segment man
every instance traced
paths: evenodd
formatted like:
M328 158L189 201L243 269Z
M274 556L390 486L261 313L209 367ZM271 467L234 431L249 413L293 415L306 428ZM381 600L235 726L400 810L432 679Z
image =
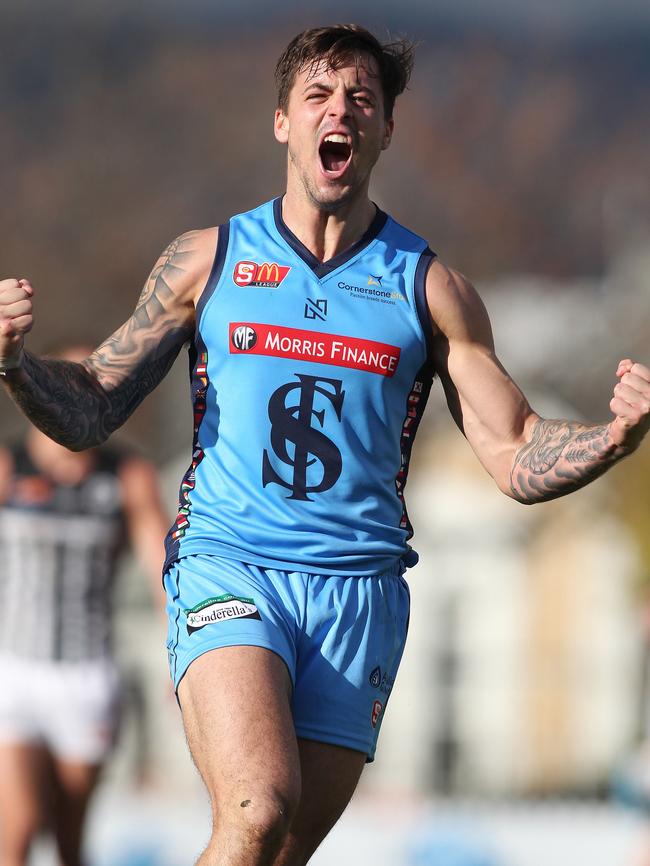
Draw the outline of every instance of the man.
M401 573L415 559L403 497L411 446L434 373L440 376L453 417L502 491L527 504L557 497L588 483L639 445L649 426L650 370L641 364L622 360L611 406L615 419L598 427L539 418L495 357L488 316L466 279L437 261L425 242L379 211L367 196L372 168L392 139L394 101L408 83L412 49L403 42L383 45L357 25L307 30L292 41L278 62L279 106L275 114L275 136L289 151L286 195L216 229L191 232L175 240L157 261L132 317L81 365L42 362L23 350L24 335L32 326L32 286L23 278L0 283L0 349L7 388L18 405L49 434L77 450L102 440L121 424L166 373L185 341L191 341L194 447L192 464L182 483L178 518L167 539L168 649L189 745L211 797L214 821L210 843L198 863L208 866L304 865L346 807L366 761L372 759L386 700L382 685L393 681L402 652L408 619L408 592Z
M103 447L75 453L59 445L33 426L22 441L0 449L0 545L3 567L0 583L0 672L4 686L0 695L0 865L26 866L34 837L45 828L54 833L62 866L77 866L81 861L82 830L86 811L103 765L116 741L119 705L119 683L112 653L112 598L119 555L129 539L150 581L156 602L163 595L160 580L164 535L169 524L160 500L154 466L127 450ZM60 357L80 362L89 352L69 348Z

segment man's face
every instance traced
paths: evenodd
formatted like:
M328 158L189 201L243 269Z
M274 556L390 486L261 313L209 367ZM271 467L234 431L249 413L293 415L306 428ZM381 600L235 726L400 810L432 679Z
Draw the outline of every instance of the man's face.
M319 208L334 211L358 195L366 195L371 171L383 149L387 148L391 139L394 121L385 119L383 95L377 68L373 57L363 56L356 60L351 57L349 65L333 70L323 63L308 67L297 74L290 92L286 113L278 108L275 117L275 135L277 140L288 145L290 185L295 181L301 184L309 199Z

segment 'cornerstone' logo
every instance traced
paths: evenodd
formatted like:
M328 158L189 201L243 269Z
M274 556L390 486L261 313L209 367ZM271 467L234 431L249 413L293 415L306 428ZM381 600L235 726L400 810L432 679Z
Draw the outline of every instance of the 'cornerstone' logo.
M220 596L206 599L191 608L185 610L187 622L188 635L208 625L232 619L245 618L262 620L253 598L238 597L231 594L225 594Z
M285 278L291 269L289 266L284 266L274 262L265 262L261 264L250 261L239 261L234 267L232 279L239 287L256 287L277 288Z

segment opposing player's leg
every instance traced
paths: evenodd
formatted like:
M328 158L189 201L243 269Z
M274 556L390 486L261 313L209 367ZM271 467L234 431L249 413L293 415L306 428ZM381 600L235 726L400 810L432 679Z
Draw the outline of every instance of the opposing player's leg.
M0 866L26 866L31 845L44 824L44 785L46 777L47 757L44 749L37 744L17 743L0 743Z
M274 866L302 866L307 863L320 844L338 820L351 799L360 777L367 758L366 754L347 748L301 739L299 745L301 772L301 795L299 807L280 853L274 862Z
M81 853L84 822L91 796L96 786L100 771L100 765L68 760L55 759L53 765L55 792L53 808L53 827L61 866L80 866L82 860Z
M178 691L186 734L191 753L210 795L213 820L212 834L208 846L198 862L202 866L270 866L284 842L297 808L300 796L300 768L298 748L291 712L291 681L285 662L271 650L254 646L229 646L208 651L191 663L181 682Z

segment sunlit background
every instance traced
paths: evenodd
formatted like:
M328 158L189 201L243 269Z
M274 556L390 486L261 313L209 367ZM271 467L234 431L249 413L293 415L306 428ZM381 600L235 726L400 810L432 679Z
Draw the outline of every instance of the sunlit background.
M288 40L303 27L356 19L382 37L405 34L420 43L410 90L397 102L395 141L378 165L372 194L376 203L428 239L440 256L475 281L490 311L500 357L541 414L605 422L619 357L650 361L650 4L638 0L457 0L304 4L192 0L51 2L4 0L0 9L0 262L3 276L29 277L36 288L37 321L28 346L38 352L67 340L100 341L126 318L158 253L181 231L220 223L284 190L284 152L272 137L274 62ZM407 495L421 563L409 573L413 610L408 648L382 731L377 762L366 771L354 802L313 863L394 866L644 866L645 815L650 801L650 755L646 761L646 621L650 582L650 446L587 490L554 503L527 509L500 495L450 421L441 394L434 393L416 445ZM87 841L90 866L182 866L193 861L209 834L208 807L183 741L178 713L167 689L163 635L138 571L127 561L118 592L118 647L129 695L122 740L93 808ZM184 356L128 425L125 434L159 464L171 516L180 477L188 461L192 421ZM2 394L0 433L6 439L23 429L17 413ZM52 854L43 846L35 860L50 864Z

